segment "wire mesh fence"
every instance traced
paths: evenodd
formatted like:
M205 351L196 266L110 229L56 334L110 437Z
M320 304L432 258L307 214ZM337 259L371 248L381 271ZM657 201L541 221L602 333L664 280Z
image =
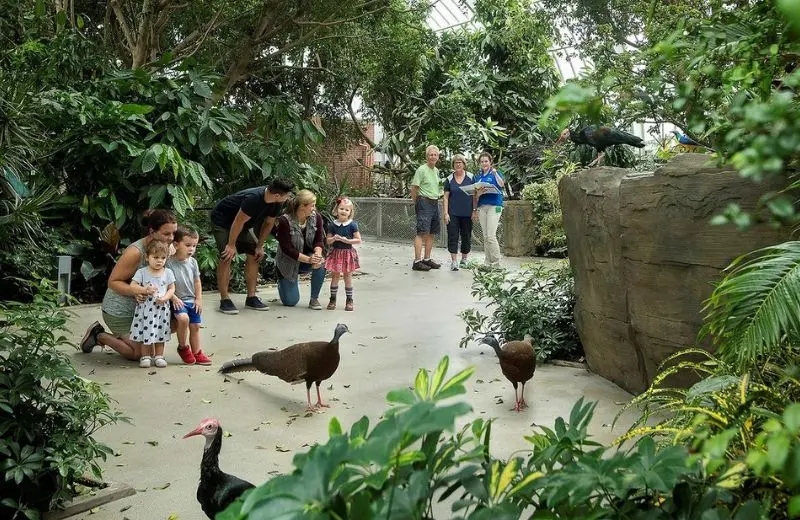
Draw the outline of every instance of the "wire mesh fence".
M394 198L360 197L351 199L355 202L357 209L356 219L358 222L360 231L363 236L385 241L398 242L410 242L416 234L416 216L412 199ZM437 238L436 245L440 247L447 247L447 235L443 212L443 203L440 199L439 203L441 232ZM472 240L472 249L483 251L482 231L479 222L475 222L473 227ZM503 243L503 228L501 220L497 236L502 249Z

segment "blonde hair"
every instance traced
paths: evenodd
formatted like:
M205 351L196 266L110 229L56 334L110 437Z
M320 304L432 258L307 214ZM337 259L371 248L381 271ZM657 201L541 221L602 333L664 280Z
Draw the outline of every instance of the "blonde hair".
M147 245L145 249L146 255L147 257L151 256L160 255L164 257L169 257L169 245L166 243L158 240L152 239Z
M295 217L300 206L303 205L312 204L316 202L316 196L310 190L302 189L290 200L287 202L285 212L287 214Z
M428 145L425 150L426 156L429 151L434 150L438 153L440 153L440 152L439 148L435 145Z
M343 204L345 205L349 205L351 210L350 216L349 218L353 220L355 219L356 209L354 202L350 199L346 197L342 197L337 199L334 208L334 218L338 218L338 214L337 216L339 206Z
M451 164L452 167L455 168L455 163L459 161L464 165L464 166L466 170L467 164L466 160L464 156L460 154L455 154L452 159Z

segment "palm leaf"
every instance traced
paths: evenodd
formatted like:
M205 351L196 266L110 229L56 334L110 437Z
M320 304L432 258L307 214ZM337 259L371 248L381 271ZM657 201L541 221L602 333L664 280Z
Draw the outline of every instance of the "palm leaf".
M745 371L763 357L780 354L786 334L800 334L800 242L792 241L752 252L737 259L726 269L730 271L717 286L704 306L706 325L700 330L700 339L711 337L718 346L719 357Z

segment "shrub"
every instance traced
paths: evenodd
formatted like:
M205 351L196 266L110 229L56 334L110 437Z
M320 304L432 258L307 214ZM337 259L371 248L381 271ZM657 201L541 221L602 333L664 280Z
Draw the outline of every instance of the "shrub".
M0 484L0 518L38 518L37 513L57 504L72 494L76 483L90 470L99 479L101 475L98 461L113 452L110 448L94 440L92 435L102 427L125 418L111 408L111 400L98 384L80 377L67 356L60 348L69 344L63 334L68 314L57 306L56 293L46 281L39 286L32 303L23 305L15 303L0 304L0 313L5 321L0 327L0 463L4 476Z
M458 314L466 323L466 335L461 339L460 346L465 347L467 343L489 333L497 334L505 340L522 339L527 333L532 336L538 359L544 361L552 358L577 359L584 355L574 322L573 311L575 302L574 291L574 279L568 264L552 271L540 265L534 265L519 273L511 273L507 271L477 267L473 272L472 295L480 300L487 300L486 307L492 307L492 314L486 315L475 309L468 309Z
M627 451L606 447L589 439L588 431L595 405L578 399L567 419L557 417L552 428L537 426L528 437L529 447L504 461L491 455L492 420L475 419L456 431L456 422L472 410L468 404L447 399L466 393L464 383L474 370L470 367L447 380L447 357L432 374L420 369L413 387L388 393L389 409L371 430L367 416L360 419L346 431L335 417L329 423L329 440L293 457L294 471L278 476L249 491L217 517L221 520L244 520L260 518L370 519L381 518L414 519L448 518L477 520L533 518L562 519L585 518L600 519L746 519L786 517L786 503L762 503L739 496L746 484L729 473L745 463L740 457L727 459L714 470L701 462L719 453L713 443L704 444L694 456L683 446L657 447L652 438L644 437ZM769 430L758 431L758 446L795 436L800 422L800 408L796 405L771 421ZM792 468L788 456L773 462L766 456L759 466L762 481L782 477ZM781 443L786 454L800 454L797 439Z

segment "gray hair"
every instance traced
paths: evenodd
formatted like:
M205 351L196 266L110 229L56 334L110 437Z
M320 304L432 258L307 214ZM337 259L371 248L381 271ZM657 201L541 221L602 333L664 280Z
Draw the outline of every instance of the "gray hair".
M467 164L466 160L464 156L460 154L456 154L452 157L451 164L454 168L455 167L455 163L459 161L461 161L464 166L466 170Z
M435 145L428 145L425 150L426 156L429 151L434 150L438 153L440 153L440 152L439 148Z

